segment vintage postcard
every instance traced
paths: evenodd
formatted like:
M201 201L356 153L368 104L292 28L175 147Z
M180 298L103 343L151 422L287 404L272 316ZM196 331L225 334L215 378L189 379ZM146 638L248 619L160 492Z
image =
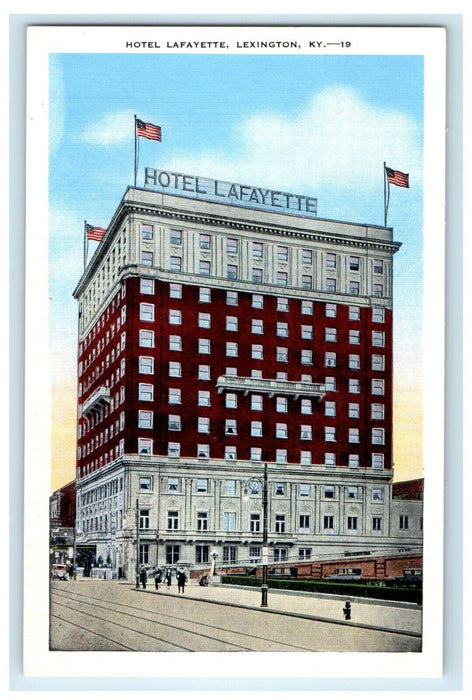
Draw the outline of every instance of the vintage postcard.
M25 549L29 572L25 588L24 674L31 676L246 678L439 677L442 671L442 588L445 85L445 32L442 28L242 26L35 26L28 29L27 91L26 400Z

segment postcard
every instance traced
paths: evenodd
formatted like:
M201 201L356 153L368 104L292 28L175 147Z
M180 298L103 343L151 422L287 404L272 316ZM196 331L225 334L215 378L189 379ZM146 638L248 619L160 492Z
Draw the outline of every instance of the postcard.
M430 678L442 675L443 448L445 119L445 30L439 27L265 26L155 26L31 26L27 38L26 418L25 508L24 673L28 676L209 679L227 678Z

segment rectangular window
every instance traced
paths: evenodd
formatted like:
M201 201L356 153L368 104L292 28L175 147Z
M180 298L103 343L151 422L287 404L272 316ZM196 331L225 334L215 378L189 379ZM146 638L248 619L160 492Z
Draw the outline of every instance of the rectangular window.
M168 430L171 431L180 431L181 429L181 417L178 415L169 415L168 418Z
M360 331L358 330L352 330L352 328L349 332L349 343L352 344L360 344Z
M261 517L259 513L251 513L250 515L250 519L249 523L250 527L250 532L255 533L257 533L261 531Z
M181 336L174 335L170 335L169 338L169 350L177 351L181 351L182 349L182 340Z
M228 291L226 294L226 304L228 305L237 306L238 304L238 293L236 292Z
M372 394L375 395L384 395L384 380L382 379L372 379Z
M195 561L197 564L208 563L209 561L209 545L195 545Z
M208 493L208 479L204 478L200 478L202 479L197 479L197 489L196 489L198 493Z
M237 561L237 547L232 545L223 545L223 563L228 564L235 564Z
M153 252L143 251L141 253L141 264L144 266L148 267L152 267L153 265Z
M208 365L199 365L198 368L198 379L201 380L210 380L210 366Z
M334 278L327 278L326 281L326 288L325 286L326 291L332 293L336 292L336 279Z
M145 565L149 564L149 548L150 550L149 544L144 544L140 543L139 548L139 564L141 565Z
M253 334L263 334L263 321L259 319L252 319L251 324L251 330Z
M313 339L313 326L309 325L302 325L301 328L301 338L304 339L309 339L309 340Z
M299 495L302 497L311 497L311 486L308 484L300 484L299 487Z
M238 276L238 268L237 266L232 264L228 264L227 267L227 272L226 274L228 279L232 280L236 280Z
M334 377L328 376L326 377L325 378L325 387L326 391L328 391L332 392L336 391L336 378Z
M376 444L383 445L385 444L385 432L383 428L373 428L372 431L372 444Z
M153 226L149 224L141 224L141 236L142 240L153 240Z
M139 529L141 530L145 529L149 529L150 525L149 509L143 509L139 511Z
M236 446L226 446L225 449L225 459L228 460L236 460L237 456Z
M286 347L277 347L276 353L277 361L280 362L288 362L288 348Z
M168 393L168 400L169 404L181 404L181 389L175 388L169 388Z
M301 285L303 289L312 289L313 283L313 279L311 275L302 275L302 281Z
M251 421L251 436L254 437L262 437L262 422L260 421Z
M139 391L138 396L139 400L146 401L153 401L154 395L154 386L151 384L139 383Z
M325 311L326 317L335 318L336 318L337 314L337 305L332 303L326 303L326 307Z
M210 393L209 391L205 391L199 390L198 393L198 405L201 406L210 406Z
M152 440L147 438L139 438L138 441L138 454L143 455L151 455L152 453Z
M286 494L286 484L281 482L276 482L274 486L274 492L275 496L285 496Z
M197 512L197 530L202 531L207 531L208 529L208 514L209 513L201 511Z
M211 302L211 290L208 288L203 288L203 287L199 289L199 301L202 303L207 303Z
M312 251L307 249L303 249L302 252L302 260L303 264L311 265L313 261L313 256Z
M356 419L360 417L360 410L359 403L349 403L349 407L348 411L349 418L356 418Z
M347 529L350 530L357 530L358 528L358 517L356 516L348 516L347 521Z
M263 244L258 242L253 242L252 247L252 253L254 257L261 258L263 257Z
M264 305L264 299L262 295L257 294L253 294L252 297L252 307L255 308L262 309Z
M384 288L383 285L379 283L375 283L373 286L373 296L376 297L383 297L384 291L383 292Z
M211 249L211 239L210 235L204 234L200 234L199 239L199 243L200 249L207 250Z
M203 328L210 328L211 326L211 314L209 313L204 313L200 312L198 315L198 327Z
M169 324L172 325L181 325L182 321L182 314L181 310L176 310L170 309L169 312Z
M150 357L140 356L139 359L139 373L151 375L154 374L154 358Z
M198 344L198 352L201 354L211 354L211 344L209 339L199 339Z
M301 450L300 455L300 464L305 465L307 465L312 464L312 455L311 451L307 451Z
M384 500L384 492L383 488L378 487L374 487L372 490L372 501L375 502L383 502Z
M374 258L373 265L373 272L376 274L383 274L383 260L375 259Z
M177 361L170 361L169 364L169 373L168 371L169 376L174 377L181 377L181 363Z
M312 400L310 399L303 399L302 397L300 406L301 410L301 414L310 415L312 414Z
M228 531L236 531L236 512L223 512L223 530Z
M262 360L263 358L263 346L259 344L253 344L251 347L251 358L253 359Z
M275 517L275 532L279 534L281 534L285 532L285 515L281 514L276 514Z
M287 450L285 449L276 449L276 462L279 463L286 463L287 461Z
M180 246L182 242L182 231L178 229L170 229L170 244Z
M299 548L298 551L298 558L301 560L309 560L311 557L311 548Z
M330 530L334 529L334 516L332 515L325 515L323 518L323 528L326 530Z
M175 564L179 561L180 557L180 545L171 544L173 545L166 545L166 564L169 565Z
M251 447L250 450L250 457L251 461L261 461L262 449L259 447Z
M349 357L349 369L356 369L356 370L360 369L360 355L354 354L350 354Z
M359 262L359 257L355 256L350 256L349 259L349 269L354 271L358 271L359 270L359 266L360 260Z
M210 261L200 260L199 263L199 274L206 276L210 275Z
M327 253L326 256L326 267L331 269L335 269L336 267L336 254L332 253Z
M224 491L226 495L235 495L236 493L236 481L234 480L226 480L225 483L225 487Z
M258 268L252 268L252 281L258 284L262 283L262 279L263 273L262 269Z
M375 531L381 531L382 527L382 518L375 516L377 517L373 517L372 522L372 530Z
M154 348L155 338L154 331L146 330L139 330L139 343L140 347L149 347Z
M325 331L325 341L328 342L336 342L337 340L337 332L336 328L326 328Z
M278 412L287 413L288 409L288 399L285 397L276 397L276 411Z
M310 516L307 514L300 514L299 517L299 531L303 533L309 533L310 531Z
M380 307L372 307L372 322L379 323L384 323L385 321L385 312L384 308Z
M259 546L250 546L249 549L249 557L250 563L256 563L260 561L261 557L261 547Z
M358 321L360 320L360 307L356 306L349 306L349 320Z
M372 468L375 469L383 469L384 467L384 454L374 453L372 455Z
M288 248L284 246L278 246L277 251L277 257L279 261L286 262L288 259Z
M325 404L325 416L329 416L334 417L336 416L336 402L332 401L326 401Z
M198 433L202 433L209 434L210 432L210 418L208 417L199 417L198 420Z
M400 515L399 518L399 529L401 530L405 530L409 529L409 519L408 515Z
M281 561L287 561L288 559L288 548L284 547L274 547L274 562Z
M172 298L176 298L181 299L182 297L182 284L172 283L169 286L169 297Z
M139 490L149 492L153 490L152 481L152 477L140 477L139 480Z
M288 436L287 428L287 424L283 423L277 423L276 426L276 437L286 439Z
M153 412L149 411L138 411L138 427L145 429L151 429L153 426Z
M277 297L277 311L284 312L288 312L289 310L289 302L288 298L282 297Z
M301 313L304 315L312 315L313 313L313 302L311 301L302 300L301 305Z
M360 433L359 428L349 428L349 430L348 439L350 443L359 443L360 441Z
M154 294L155 287L153 279L144 278L140 278L140 292L141 294L152 295Z
M169 511L168 510L167 525L168 530L175 530L179 529L179 515L178 511L173 510Z
M225 422L225 434L228 435L236 435L237 433L237 423L236 419L226 419Z
M288 280L288 276L286 272L279 272L281 271L277 272L277 277L276 282L278 286L287 286Z
M385 333L382 331L372 331L372 345L376 347L384 347L385 343Z
M177 271L175 272L181 271L181 257L177 256L170 256L170 270L173 271Z
M335 442L336 440L336 431L335 427L330 426L326 426L324 429L324 434L326 443L327 442Z
M374 420L384 420L384 406L385 405L376 403L371 405L371 418Z
M236 254L238 251L238 240L233 238L228 238L227 240L227 244L226 249L227 247L227 253L232 254Z
M359 455L355 454L349 454L348 461L348 466L351 468L359 468L360 463L359 459Z
M326 367L336 367L336 353L334 352L326 352L325 355L325 363L324 363Z
M238 355L238 344L235 342L227 342L226 345L226 356L229 357L237 357Z
M360 393L360 380L356 379L349 379L349 393Z
M312 426L310 425L301 425L300 428L300 439L305 440L311 440L312 438Z

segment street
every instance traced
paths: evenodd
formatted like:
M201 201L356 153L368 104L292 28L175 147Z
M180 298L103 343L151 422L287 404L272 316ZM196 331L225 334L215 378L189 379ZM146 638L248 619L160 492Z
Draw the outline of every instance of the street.
M293 595L269 591L269 608L260 609L260 591L219 586L201 587L195 584L186 587L185 594L179 596L175 585L169 592L164 586L157 593L152 585L145 590L114 581L96 581L85 579L74 581L55 581L51 583L51 621L50 650L87 651L380 651L402 652L421 650L421 610L413 606L383 605L368 602L354 603L351 622L343 621L341 600L310 595Z

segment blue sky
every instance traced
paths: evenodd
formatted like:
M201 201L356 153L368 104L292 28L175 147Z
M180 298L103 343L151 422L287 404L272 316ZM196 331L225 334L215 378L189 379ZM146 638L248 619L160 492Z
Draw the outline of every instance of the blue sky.
M388 223L403 246L395 258L395 328L397 367L401 377L417 381L420 372L422 260L423 57L419 56L359 56L119 54L55 54L50 61L50 278L51 344L57 383L68 377L75 381L76 304L71 295L82 271L83 220L106 227L127 186L133 183L134 133L133 115L162 126L162 144L140 138L140 167L138 186L143 184L143 167L147 166L298 193L318 198L319 217L383 225L383 162L410 175L410 189L392 187Z

